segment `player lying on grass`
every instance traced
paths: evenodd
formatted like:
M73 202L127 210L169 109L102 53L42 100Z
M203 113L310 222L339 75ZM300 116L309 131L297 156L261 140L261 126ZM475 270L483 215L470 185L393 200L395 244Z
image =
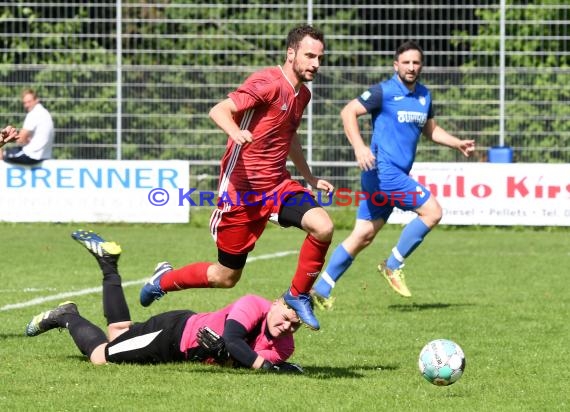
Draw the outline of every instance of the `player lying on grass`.
M79 350L90 359L93 364L118 363L135 363L139 364L192 361L281 372L303 373L302 369L297 365L284 362L293 354L294 348L293 334L299 327L301 323L295 312L284 304L281 298L271 302L259 296L248 295L217 311L205 313L196 313L189 310L170 311L152 317L145 322L135 324L131 320L129 310L124 294L118 269L121 248L116 242L108 242L92 231L79 230L72 233L72 237L87 249L96 259L103 273L103 312L108 324L108 338L102 330L80 315L74 302L64 302L54 309L40 313L31 320L26 327L26 336L35 336L55 328L67 328Z

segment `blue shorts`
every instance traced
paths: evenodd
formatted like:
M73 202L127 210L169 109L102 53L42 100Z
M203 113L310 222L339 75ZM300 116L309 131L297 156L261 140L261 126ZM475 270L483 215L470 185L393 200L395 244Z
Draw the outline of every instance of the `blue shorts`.
M382 178L379 178L378 172L375 168L374 170L362 172L361 177L361 182L362 190L370 194L367 200L360 202L357 213L357 218L365 220L376 220L380 218L386 222L395 207L405 211L411 211L415 210L421 206L428 200L431 195L428 189L407 175L401 172L382 173Z

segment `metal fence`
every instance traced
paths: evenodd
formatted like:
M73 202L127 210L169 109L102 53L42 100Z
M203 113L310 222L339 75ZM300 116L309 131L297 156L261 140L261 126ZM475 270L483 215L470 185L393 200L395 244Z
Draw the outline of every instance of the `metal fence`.
M313 99L300 131L307 157L317 173L348 182L358 179L351 149L343 133L338 113L346 102L390 75L393 51L400 42L411 37L424 47L427 59L422 80L433 91L437 122L457 137L477 139L479 148L473 161L485 161L488 147L504 143L514 148L516 161L570 162L570 5L565 1L492 1L444 0L413 5L395 1L292 1L282 2L238 1L212 2L180 1L147 2L140 1L106 2L0 2L2 33L0 75L1 123L21 124L24 116L18 94L25 87L36 88L56 123L55 158L146 159L182 158L192 161L192 175L206 187L215 187L218 161L225 147L226 138L207 118L208 109L244 80L249 73L267 65L281 64L284 58L284 39L292 25L308 22L324 30L327 40L326 61L312 87ZM418 149L418 161L464 161L449 149L423 140Z

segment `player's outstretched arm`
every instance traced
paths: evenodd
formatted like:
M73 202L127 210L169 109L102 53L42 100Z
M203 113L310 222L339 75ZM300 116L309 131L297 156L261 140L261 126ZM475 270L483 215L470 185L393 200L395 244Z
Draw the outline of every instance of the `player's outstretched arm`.
M234 361L234 365L276 373L303 373L303 369L299 365L283 362L275 364L265 359L251 348L245 340L248 334L246 328L237 321L231 319L226 321L224 331L222 338L224 340L226 350Z
M296 133L292 140L289 152L289 156L292 161L307 183L312 187L326 192L330 194L334 191L334 186L326 180L315 177L312 173L306 160L297 134Z
M248 332L244 325L233 319L229 319L225 321L224 331L222 337L225 343L225 347L231 357L234 361L236 365L249 368L258 369L262 366L264 359L255 352L249 345L246 340L248 335Z
M233 140L236 144L241 145L253 142L252 133L248 130L241 130L234 120L233 115L237 112L237 108L234 102L229 98L228 98L216 104L210 111L208 116L215 122L217 126L227 134L229 138Z
M474 153L475 149L475 141L473 140L460 140L458 147L457 145L457 150L459 150L465 157L469 157Z
M367 114L367 109L356 99L354 99L345 105L340 114L343 124L344 132L354 151L356 160L361 170L371 170L376 166L375 158L371 151L369 146L366 145L361 135L360 128L358 122L358 117Z
M462 140L450 134L436 123L435 119L431 118L426 123L423 129L424 134L438 144L457 149L459 151L465 156L468 157L472 155L475 149L475 141L467 139L466 140Z

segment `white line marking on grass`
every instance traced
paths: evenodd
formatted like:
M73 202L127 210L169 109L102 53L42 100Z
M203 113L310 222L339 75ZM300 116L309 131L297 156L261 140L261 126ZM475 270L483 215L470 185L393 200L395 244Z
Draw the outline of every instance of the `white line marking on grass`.
M23 302L5 305L0 307L0 311L6 311L14 309L18 309L44 303L45 302L57 300L62 300L67 298L101 292L102 290L102 286L61 293L37 298ZM277 258L299 253L298 251L284 251L270 254L248 257L247 261L248 263L260 260L264 260ZM134 285L139 285L145 282L148 278L138 280L123 282L121 286L126 287Z
M278 252L271 254L256 256L252 257L248 257L247 262L251 262L259 260L264 260L282 257L287 256L293 254L297 254L300 252L298 251L285 251L281 252Z
M55 291L58 289L51 287L47 287L49 288L25 288L21 290L11 289L0 289L0 293L5 293L24 292L40 292L51 291Z

